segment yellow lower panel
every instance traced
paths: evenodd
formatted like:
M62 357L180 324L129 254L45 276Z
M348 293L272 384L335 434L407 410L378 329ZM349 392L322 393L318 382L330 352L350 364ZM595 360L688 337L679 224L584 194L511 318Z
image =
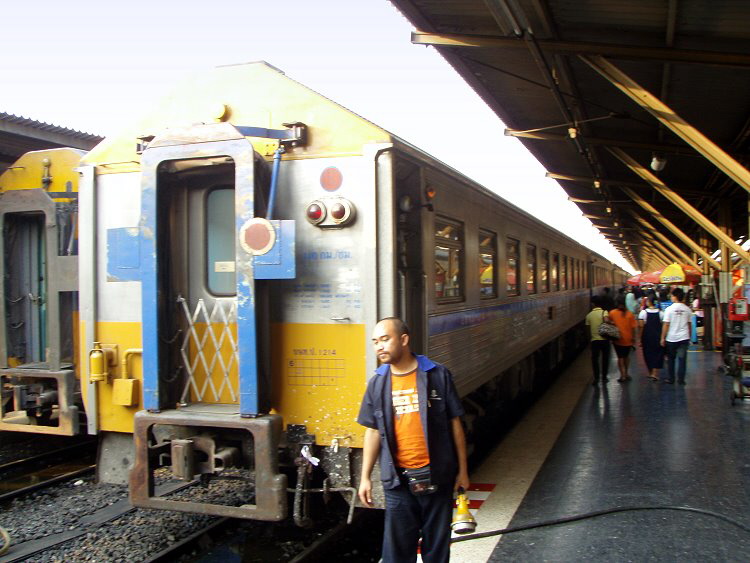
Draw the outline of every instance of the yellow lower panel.
M109 376L106 381L97 382L99 427L101 431L133 432L133 417L135 413L143 408L141 393L134 394L137 401L131 406L123 406L116 404L119 400L115 395L115 379L121 377L122 361L125 350L135 348L141 348L142 338L141 324L134 322L101 322L96 325L96 337L103 347L117 346L116 366L108 366ZM129 361L129 377L139 381L134 385L138 390L142 389L142 359L140 355L135 355ZM84 362L88 362L88 350L81 349L80 356ZM82 390L86 393L88 381L81 381ZM84 396L87 405L88 397ZM80 329L84 330L83 323Z
M355 423L366 382L366 345L364 325L292 324L277 324L272 327L274 385L272 398L274 411L282 415L285 425L293 424L306 425L308 433L315 434L318 445L330 445L335 438L341 446L361 447L364 428Z

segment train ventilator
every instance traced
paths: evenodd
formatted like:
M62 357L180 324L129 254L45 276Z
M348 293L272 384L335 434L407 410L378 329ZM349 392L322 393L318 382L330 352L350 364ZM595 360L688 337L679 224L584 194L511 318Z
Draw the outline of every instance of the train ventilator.
M364 431L355 421L367 380L377 363L367 338L380 318L397 314L410 325L412 348L450 367L467 408L467 433L470 439L490 427L477 422L544 386L552 373L586 341L583 323L591 292L620 284L627 276L612 264L397 137L296 82L265 63L222 67L188 82L120 134L105 139L87 154L65 149L28 154L0 176L4 293L0 306L0 376L2 380L2 431L100 435L98 478L106 482L129 482L134 505L275 522L288 516L288 492L294 493L294 520L307 524L305 495L338 492L354 507ZM207 502L201 495L159 496L155 484L164 475L213 487L218 476L253 482L246 499ZM375 490L375 505L383 506L382 491Z

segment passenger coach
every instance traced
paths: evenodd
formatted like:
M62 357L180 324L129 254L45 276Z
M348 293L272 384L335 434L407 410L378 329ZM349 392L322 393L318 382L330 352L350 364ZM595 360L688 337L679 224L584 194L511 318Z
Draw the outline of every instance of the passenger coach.
M450 366L468 409L469 436L480 419L544 386L551 374L585 342L582 325L592 291L622 283L624 273L606 260L402 140L305 87L265 63L220 68L181 87L142 120L83 155L66 149L29 154L0 176L4 291L1 302L0 359L3 391L0 430L65 434L101 434L99 478L113 482L129 480L135 505L275 521L286 517L288 479L295 480L295 519L305 522L303 495L338 489L354 504L363 433L355 420L366 382L377 363L368 338L378 318L398 314L410 324L414 349ZM153 473L162 466L184 481L235 471L254 482L255 493L238 506L156 496Z

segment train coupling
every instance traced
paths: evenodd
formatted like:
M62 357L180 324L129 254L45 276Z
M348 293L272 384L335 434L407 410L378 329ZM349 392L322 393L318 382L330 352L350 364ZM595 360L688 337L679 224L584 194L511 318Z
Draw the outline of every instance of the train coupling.
M287 476L279 471L279 446L282 433L282 418L277 415L266 415L253 418L243 418L236 412L222 408L230 405L191 405L186 408L155 413L144 411L136 413L134 423L135 462L130 475L130 498L134 506L254 520L273 521L283 520L287 515ZM155 496L155 470L165 466L170 467L175 478L191 481L197 478L205 485L230 467L252 470L254 477L254 502L235 506L217 504L202 500L180 500Z
M71 436L79 433L80 420L76 397L80 395L77 379L72 369L49 370L45 364L36 363L10 368L0 369L0 385L3 391L3 398L0 402L0 431L13 431Z

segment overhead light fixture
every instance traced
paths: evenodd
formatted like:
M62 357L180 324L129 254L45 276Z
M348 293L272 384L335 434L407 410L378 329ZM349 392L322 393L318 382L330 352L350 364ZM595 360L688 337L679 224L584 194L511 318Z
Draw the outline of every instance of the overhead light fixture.
M653 153L652 159L650 164L650 168L654 171L659 172L663 170L666 164L666 159L664 155L659 153Z
M606 207L606 212L609 214L611 214L612 210L611 207Z
M568 135L570 139L575 139L577 136L577 130L575 127L572 127L568 128Z

